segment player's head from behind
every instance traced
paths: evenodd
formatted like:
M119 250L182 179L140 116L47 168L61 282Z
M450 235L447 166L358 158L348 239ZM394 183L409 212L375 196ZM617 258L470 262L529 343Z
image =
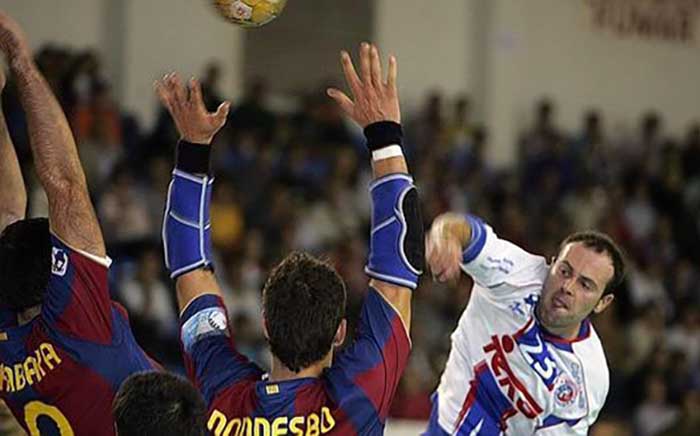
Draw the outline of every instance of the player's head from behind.
M51 247L48 218L35 218L17 221L6 227L0 235L0 305L19 312L41 304L44 298L49 279L51 266Z
M113 402L113 414L115 421L115 428L118 436L158 436L162 435L201 436L205 435L205 420L206 410L203 398L195 388L186 380L178 376L163 372L153 372L136 373L123 382Z
M273 356L292 372L297 373L306 368L319 364L325 366L330 364L333 347L342 345L346 332L346 323L344 319L346 300L346 289L342 279L331 265L308 254L295 252L285 258L271 273L263 289L263 305L266 336L270 345Z
M550 268L544 287L538 309L538 316L545 326L552 329L564 329L577 326L586 318L594 313L600 313L612 303L615 289L621 285L625 274L625 264L621 250L607 235L592 231L570 234L560 245L559 252Z

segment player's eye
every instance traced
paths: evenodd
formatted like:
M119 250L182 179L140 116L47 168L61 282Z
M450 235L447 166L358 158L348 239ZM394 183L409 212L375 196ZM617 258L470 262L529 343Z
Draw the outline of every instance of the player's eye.
M565 277L566 278L570 277L571 273L568 268L564 267L563 266L560 270L561 275Z

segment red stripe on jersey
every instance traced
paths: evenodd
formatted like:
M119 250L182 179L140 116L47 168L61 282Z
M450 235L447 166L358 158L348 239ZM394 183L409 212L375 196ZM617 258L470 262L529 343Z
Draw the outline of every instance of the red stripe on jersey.
M74 271L74 276L71 284L71 291L67 305L54 324L57 329L69 335L100 344L106 345L112 342L112 324L111 301L108 288L107 268L89 259L78 253L73 252L68 255Z
M26 343L27 350L37 349L43 343L51 343L60 360L60 364L55 365L54 369L43 368L46 373L42 379L31 386L35 392L60 411L67 419L75 433L96 436L115 436L112 411L112 403L115 393L108 381L94 372L88 367L77 362L64 350L50 340L38 323Z
M476 396L478 388L478 377L483 371L488 370L488 365L484 362L480 362L474 369L474 378L470 382L470 388L464 402L456 423L455 427L455 431L458 429L467 413L474 403L476 399Z
M209 405L209 411L210 415L214 410L217 410L225 415L228 419L254 416L257 405L257 397L255 389L257 382L252 380L243 380L224 389L216 396Z
M379 416L380 420L384 421L387 416L402 374L405 368L410 350L410 344L400 317L396 315L392 322L392 331L389 335L381 351L384 359L375 366L355 377L355 383L366 395L372 403Z

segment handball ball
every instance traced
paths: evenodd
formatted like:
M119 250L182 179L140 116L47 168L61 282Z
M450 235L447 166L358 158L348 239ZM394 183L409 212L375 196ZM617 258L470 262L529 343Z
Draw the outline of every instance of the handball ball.
M260 27L270 22L279 16L287 3L287 0L213 0L213 3L218 13L224 18L232 23L246 27Z

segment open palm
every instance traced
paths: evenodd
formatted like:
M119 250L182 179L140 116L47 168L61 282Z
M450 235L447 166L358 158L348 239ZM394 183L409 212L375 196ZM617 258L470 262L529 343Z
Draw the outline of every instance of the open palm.
M183 140L193 143L202 144L210 144L214 136L225 124L230 106L230 102L223 102L214 113L208 111L203 102L201 86L197 80L191 79L186 88L182 83L176 73L170 73L155 83L155 88L160 100L170 113Z

